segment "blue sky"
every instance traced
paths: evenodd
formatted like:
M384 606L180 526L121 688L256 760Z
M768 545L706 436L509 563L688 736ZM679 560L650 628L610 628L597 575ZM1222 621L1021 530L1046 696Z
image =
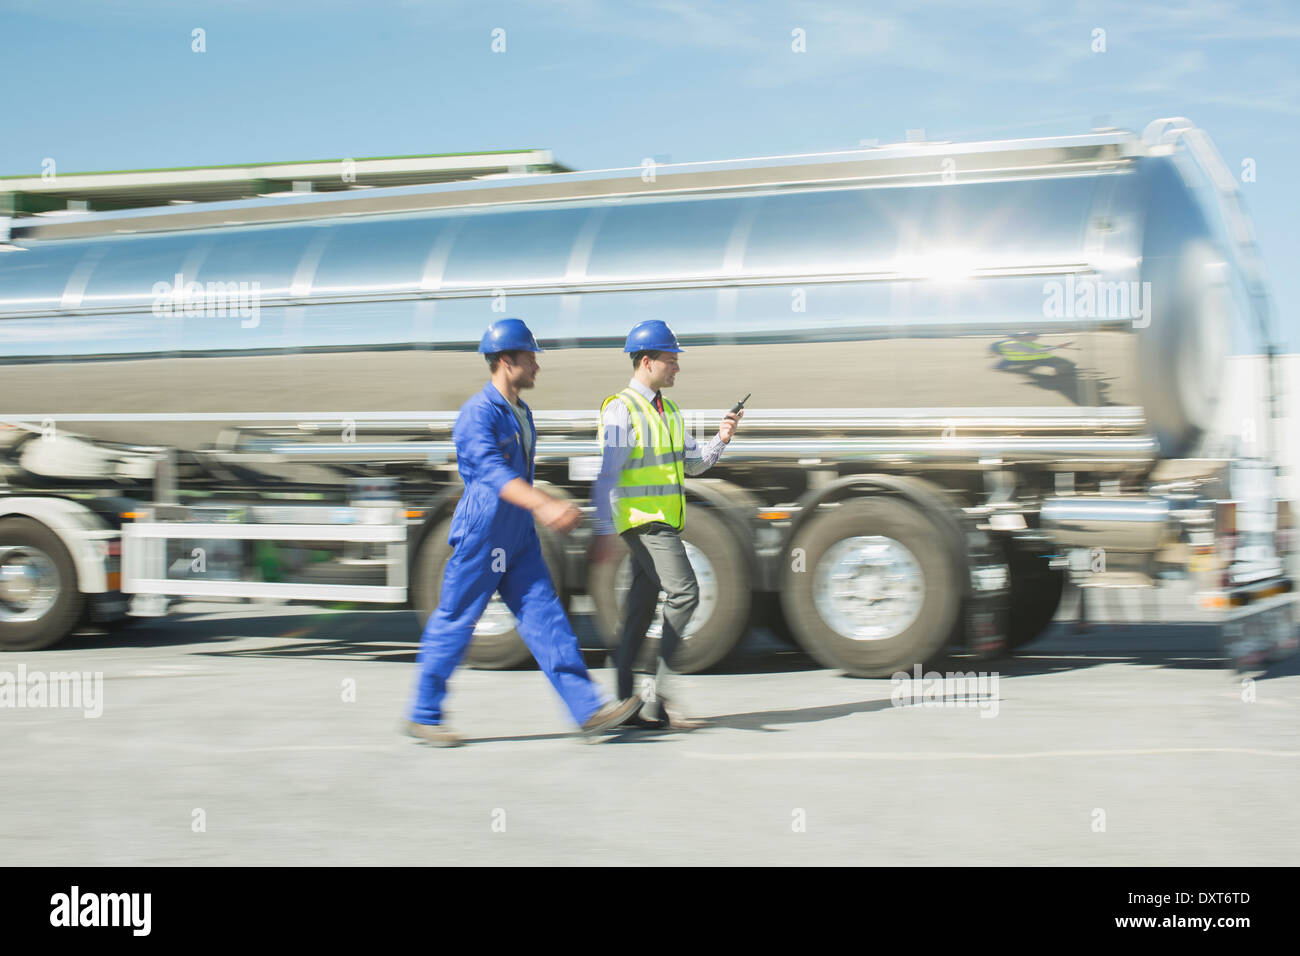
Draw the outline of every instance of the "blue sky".
M1294 172L1300 144L1300 4L1293 0L1078 3L1031 0L973 3L950 0L875 0L869 3L562 0L546 3L236 0L202 2L0 0L0 34L7 57L0 175L39 174L43 158L54 157L59 172L546 146L575 169L638 165L644 157L687 161L843 148L866 140L901 142L908 129L923 128L930 138L959 140L1082 133L1098 122L1139 130L1156 117L1185 115L1209 132L1232 169L1253 158L1257 181L1242 186L1255 221L1287 350L1300 352L1300 232L1295 228L1300 186ZM192 29L206 32L206 53L191 52ZM505 30L505 53L491 52L493 29ZM796 28L806 35L806 53L790 49ZM1105 30L1105 52L1093 52L1096 29Z

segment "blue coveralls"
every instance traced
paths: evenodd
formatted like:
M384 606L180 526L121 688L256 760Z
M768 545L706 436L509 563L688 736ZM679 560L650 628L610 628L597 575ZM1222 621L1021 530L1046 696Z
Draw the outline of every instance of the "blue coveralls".
M453 432L459 471L466 487L453 516L449 540L454 552L447 565L439 603L422 633L418 676L411 718L415 723L440 724L447 681L467 650L476 624L495 590L517 619L519 633L579 725L585 723L609 697L590 679L575 635L554 590L531 513L498 497L503 486L517 477L533 482L534 455L525 455L518 419L492 382L462 405ZM532 435L531 450L536 448L536 433L530 409L522 403Z

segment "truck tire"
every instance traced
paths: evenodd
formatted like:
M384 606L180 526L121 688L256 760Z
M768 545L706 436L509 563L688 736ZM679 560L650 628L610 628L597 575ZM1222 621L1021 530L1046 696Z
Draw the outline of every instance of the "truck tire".
M944 546L942 530L916 507L896 498L879 497L853 500L815 515L795 536L784 576L782 599L791 628L805 650L821 663L859 677L883 677L926 663L941 652L952 634L961 602L961 585L950 549Z
M687 503L682 538L700 586L700 603L689 624L672 666L679 673L698 673L718 664L738 646L747 626L752 596L745 553L733 533L707 507ZM630 582L631 560L622 538L617 536L615 560L591 565L588 572L588 592L594 604L596 625L611 652L619 641L626 590ZM657 610L637 666L651 670L658 654L661 613Z
M39 650L55 645L69 635L81 618L85 600L79 589L75 565L64 543L49 528L30 518L14 516L0 519L0 650L13 651Z
M466 657L468 665L477 669L499 670L519 667L533 660L532 655L516 628L516 621L498 594L494 594L477 626ZM438 604L446 566L452 555L452 549L448 542L451 520L447 519L436 526L426 535L420 546L413 573L412 602L423 628ZM544 558L557 593L563 594L563 551L554 536L538 528Z
M1006 551L1010 578L1006 648L1009 652L1033 642L1049 627L1059 607L1063 595L1066 576L1065 570L1050 568L1048 556L1019 546L1013 541L1006 541Z

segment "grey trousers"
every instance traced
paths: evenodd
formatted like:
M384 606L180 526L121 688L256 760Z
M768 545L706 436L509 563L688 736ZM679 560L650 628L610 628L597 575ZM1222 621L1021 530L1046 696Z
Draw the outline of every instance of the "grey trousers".
M660 659L669 666L686 628L699 603L699 586L678 532L667 524L653 523L621 534L630 551L633 571L620 641L615 655L618 697L627 698L633 694L633 668L653 617L660 589L665 594L662 635L659 650Z

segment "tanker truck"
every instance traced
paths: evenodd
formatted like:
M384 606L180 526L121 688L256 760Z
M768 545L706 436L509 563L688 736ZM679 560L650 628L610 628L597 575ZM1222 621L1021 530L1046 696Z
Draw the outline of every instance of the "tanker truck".
M15 219L0 235L0 648L47 648L88 622L106 627L165 612L180 597L412 606L422 619L436 606L459 483L451 434L456 409L487 375L476 345L485 326L506 314L524 317L546 348L531 403L538 430L536 480L586 506L600 458L596 409L629 378L622 337L640 319L667 319L686 348L674 397L702 438L736 399L751 392L744 426L707 477L688 480L684 538L702 590L678 666L693 673L722 662L756 623L790 636L823 664L859 676L889 675L950 653L1001 654L1029 644L1053 619L1065 588L1154 587L1177 579L1239 649L1294 641L1290 515L1276 464L1282 433L1267 286L1234 179L1206 134L1184 119L1156 120L1140 135L1110 128L1066 137L967 143L909 143L832 153L584 172ZM560 537L540 531L557 590L611 638L628 580L627 557L587 566L585 532ZM515 667L529 658L508 610L494 603L477 628L469 659L477 667ZM1234 355L1263 355L1256 372L1234 378Z

